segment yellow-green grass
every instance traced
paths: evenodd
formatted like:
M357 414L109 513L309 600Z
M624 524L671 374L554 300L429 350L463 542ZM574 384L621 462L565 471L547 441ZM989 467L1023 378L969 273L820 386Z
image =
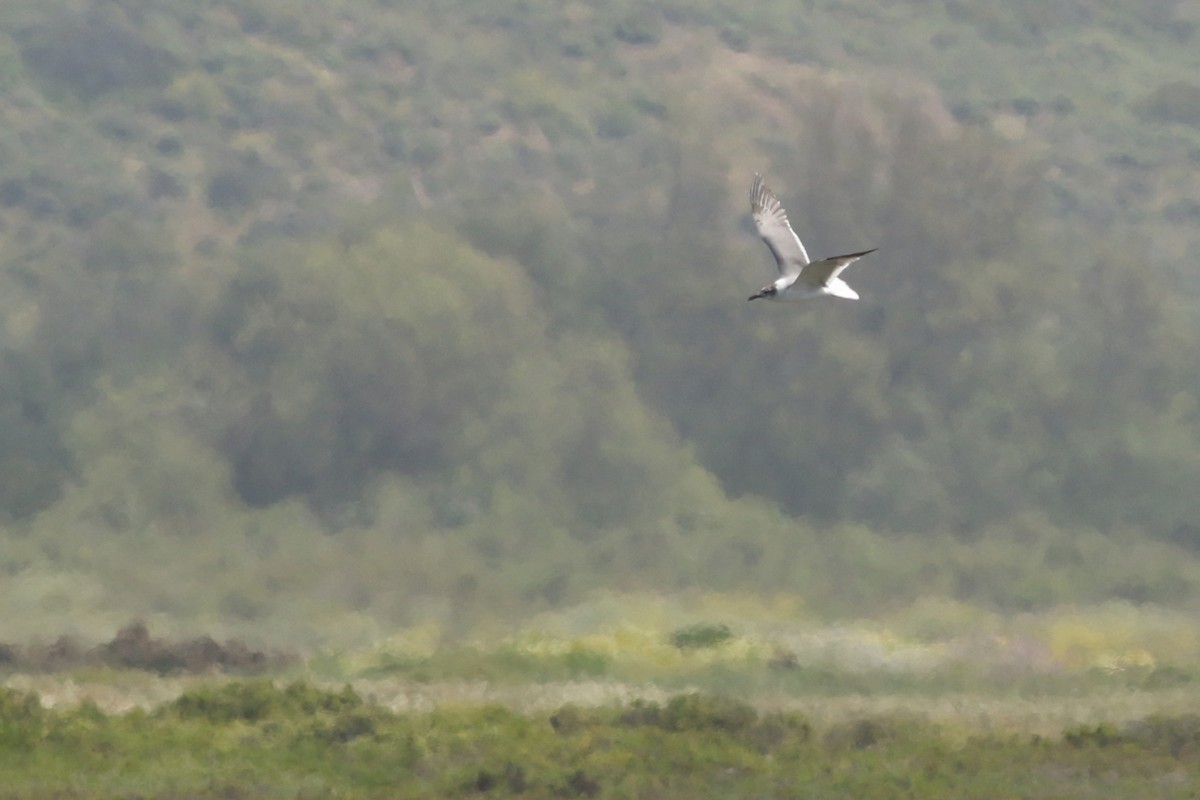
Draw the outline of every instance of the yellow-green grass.
M433 621L397 631L366 648L315 652L298 665L272 675L279 682L301 677L328 688L349 684L380 707L403 712L500 705L522 713L539 713L566 705L605 707L642 700L665 702L670 696L698 690L740 698L760 711L797 710L820 724L832 725L864 715L908 714L959 732L1000 731L1051 734L1073 724L1121 723L1163 713L1200 713L1200 684L1195 667L1200 648L1191 616L1161 608L1118 603L1007 616L948 600L928 600L869 619L834 621L811 617L796 596L760 598L745 594L649 595L605 594L581 605L535 617L516 627L482 628L457 639ZM67 708L90 702L109 713L156 708L194 687L233 680L219 675L159 675L91 667L64 672L6 675L4 686L37 693L45 706Z

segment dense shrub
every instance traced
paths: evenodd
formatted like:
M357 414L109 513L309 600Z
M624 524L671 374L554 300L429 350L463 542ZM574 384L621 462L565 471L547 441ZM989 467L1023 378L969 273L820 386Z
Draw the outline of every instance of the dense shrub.
M97 4L92 11L61 13L28 31L21 42L21 54L29 70L54 85L64 87L86 102L118 90L158 88L168 85L179 66L179 61L171 52L147 39L145 35L116 12L114 4Z
M1164 84L1142 99L1135 106L1138 112L1146 119L1179 123L1200 127L1200 85L1183 81Z
M664 26L661 16L654 10L642 8L632 12L625 16L615 27L614 34L620 40L631 44L644 45L654 44L660 40L663 34Z
M270 680L263 679L202 687L185 693L167 707L167 712L186 719L197 718L216 723L225 723L237 720L257 722L274 717L290 717L320 713L337 713L360 710L364 702L348 685L340 694L321 690L307 683L297 682L280 689Z
M19 752L26 752L33 748L41 738L44 727L45 715L37 694L21 692L0 686L0 751Z
M111 640L91 648L85 648L72 638L62 637L52 644L19 646L15 644L0 643L0 667L30 672L59 671L100 664L120 669L144 670L162 675L183 673L202 674L217 672L248 674L280 669L294 662L296 657L286 653L255 650L239 640L233 639L220 643L208 636L176 640L161 639L151 636L145 624L135 621L121 628Z
M680 649L699 649L715 647L728 642L734 635L729 626L722 623L696 623L674 631L671 635L671 641L674 646Z

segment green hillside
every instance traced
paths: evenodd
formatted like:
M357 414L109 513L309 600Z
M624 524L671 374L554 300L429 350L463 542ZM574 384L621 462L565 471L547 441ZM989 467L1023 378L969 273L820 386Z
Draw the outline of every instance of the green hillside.
M1118 600L1188 609L1200 600L1200 429L1195 365L1200 239L1200 7L1195 3L884 2L684 2L164 0L10 0L0 7L0 599L0 641L55 635L107 636L134 617L175 632L212 631L304 646L364 640L432 619L450 636L610 593L742 592L793 597L816 616L878 615L930 597L1006 613ZM813 255L881 247L847 274L864 299L796 307L744 302L770 276L770 259L749 224L746 191L755 170L766 172Z

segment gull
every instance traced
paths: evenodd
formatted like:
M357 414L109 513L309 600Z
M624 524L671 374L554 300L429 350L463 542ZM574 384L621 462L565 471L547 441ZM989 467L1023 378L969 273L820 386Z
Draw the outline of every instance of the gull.
M764 183L762 175L756 172L750 194L752 216L759 234L773 254L779 271L779 278L747 299L800 300L823 296L831 296L854 300L860 296L838 276L850 264L879 248L832 257L811 263L803 245L791 226L780 202Z

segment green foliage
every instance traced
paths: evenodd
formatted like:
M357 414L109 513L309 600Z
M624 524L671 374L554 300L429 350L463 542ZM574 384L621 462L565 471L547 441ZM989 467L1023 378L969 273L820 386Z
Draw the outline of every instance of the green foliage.
M1178 716L1156 716L1147 718L1126 726L1124 733L1125 738L1136 742L1150 749L1168 753L1174 758L1178 758L1194 754L1200 749L1200 715L1192 714L1183 714Z
M750 48L750 37L746 29L738 25L732 25L721 30L720 35L721 40L734 51L739 52L747 52Z
M652 8L640 7L630 12L619 21L614 30L615 36L622 41L632 44L641 45L647 45L657 43L662 36L664 27L661 16Z
M717 729L735 735L744 731L756 723L757 715L753 708L743 703L723 698L694 694L674 696L664 707L657 723L669 731L700 731L708 729Z
M1137 109L1142 116L1148 119L1180 123L1200 127L1200 86L1182 81L1176 81L1161 86L1138 102Z
M883 716L849 720L834 725L825 733L824 742L833 748L860 750L883 746L913 738L919 738L929 725L918 717L903 715ZM1075 745L1072 732L1068 732L1063 735L1070 744Z
M284 183L279 173L256 152L250 151L228 157L226 165L219 167L212 172L206 186L206 196L209 207L218 212L234 215L248 210L260 202L284 191Z
M0 667L17 672L43 673L81 670L103 666L118 670L137 670L151 672L160 676L184 674L209 674L218 671L246 674L277 670L296 660L294 656L253 650L242 641L229 640L222 644L207 636L175 641L152 637L144 623L135 621L118 630L110 641L88 649L72 637L63 636L51 645L35 643L23 646L15 644L0 644Z
M62 482L70 460L56 425L62 407L55 400L55 380L47 365L37 363L30 355L9 351L0 362L0 372L4 377L0 384L0 436L5 455L0 461L0 507L11 517L21 519L48 506L58 499Z
M699 649L716 647L732 639L734 635L729 626L721 623L697 623L674 631L671 635L671 644L680 649Z
M395 676L424 683L452 680L482 681L501 685L603 678L609 674L612 657L579 644L557 653L540 653L509 646L492 651L473 647L444 648L427 657L416 657L399 654L384 654L376 663L361 673L369 677Z
M37 696L6 688L0 688L0 749L10 753L29 752L41 738L43 732L45 715Z
M623 139L634 133L638 125L635 110L628 104L614 104L597 115L594 120L595 129L598 136L609 139Z
M945 4L947 14L953 20L972 24L985 38L1014 43L1026 44L1039 42L1045 37L1059 32L1065 27L1083 24L1088 20L1089 13L1084 6L1072 4L1050 6L1031 0L1021 0L1010 4L1002 10L991 7L986 4L956 0L949 0Z
M1200 591L1195 529L1200 450L1189 343L1196 338L1195 289L1184 253L1195 252L1192 22L1179 4L902 3L765 1L750 9L717 0L639 4L458 3L112 0L96 3L0 3L0 210L1 214L0 513L7 631L82 630L100 638L139 614L307 641L364 637L428 616L454 637L478 624L578 600L595 589L784 591L818 614L860 614L927 595L1013 611L1112 599L1187 606ZM746 219L745 186L754 169L766 171L813 255L881 244L851 275L863 302L762 309L740 300L771 268ZM601 675L614 668L608 653L587 647L572 655L476 664L480 674ZM685 655L697 662L752 645L742 637ZM789 680L824 680L797 667Z
M492 705L399 714L365 703L349 693L324 691L300 683L281 688L258 682L189 693L163 711L105 715L93 705L42 711L36 697L4 690L0 776L6 798L64 794L86 798L141 793L152 795L183 793L198 797L294 797L331 794L352 798L394 794L409 798L488 795L542 798L607 795L702 798L736 796L791 797L797 785L822 796L893 797L898 787L931 798L990 796L1002 791L1033 798L1059 797L1076 790L1081 779L1103 772L1104 781L1089 781L1089 796L1118 798L1157 792L1166 773L1181 796L1195 789L1197 754L1188 717L1146 719L1122 732L1105 723L1032 738L985 732L957 738L919 720L869 716L816 731L800 714L758 714L747 705L706 695L680 695L662 707L638 702L604 709L569 706L527 717Z
M326 692L304 683L293 683L281 689L268 680L258 680L205 687L187 692L167 707L166 713L175 715L182 719L200 719L213 723L226 723L238 720L254 723L274 718L309 716L316 714L340 714L363 709L363 702L348 685L339 693Z
M91 101L111 92L161 87L168 84L179 64L170 51L150 40L113 4L99 4L86 11L59 12L45 22L26 31L21 42L21 54L28 69L44 81L67 89L81 100Z
M1086 747L1107 748L1121 743L1124 739L1112 725L1104 723L1092 726L1082 726L1064 731L1064 740L1073 747Z

